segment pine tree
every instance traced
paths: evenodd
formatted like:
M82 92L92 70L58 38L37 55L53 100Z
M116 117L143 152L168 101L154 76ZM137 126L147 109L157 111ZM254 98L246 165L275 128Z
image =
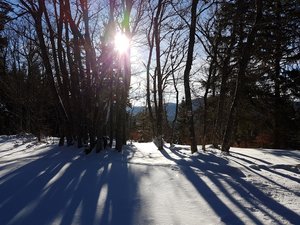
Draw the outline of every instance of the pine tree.
M6 70L5 65L4 50L8 43L7 37L3 36L3 34L2 34L5 28L5 25L9 19L8 13L12 10L10 9L12 9L10 5L2 0L0 2L0 76L5 74Z

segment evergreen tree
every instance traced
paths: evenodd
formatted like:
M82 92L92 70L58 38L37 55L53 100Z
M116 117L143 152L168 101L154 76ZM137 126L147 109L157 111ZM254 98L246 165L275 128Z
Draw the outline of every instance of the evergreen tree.
M5 25L9 19L8 13L12 10L10 9L12 9L10 5L2 0L0 2L0 76L4 75L6 71L5 64L4 50L8 44L7 37L3 36L3 34L2 34L5 28ZM1 76L0 78L1 80Z

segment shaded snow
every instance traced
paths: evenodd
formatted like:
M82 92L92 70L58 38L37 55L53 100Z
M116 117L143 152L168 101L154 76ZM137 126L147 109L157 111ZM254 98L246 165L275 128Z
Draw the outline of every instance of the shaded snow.
M158 151L153 143L136 143L126 146L121 154L111 149L95 154L85 155L82 149L78 149L71 147L59 147L51 140L43 143L39 143L29 136L22 137L14 136L0 136L0 225L7 225L26 224L31 225L56 224L60 225L75 224L87 225L92 224L113 224L117 225L144 224L206 224L299 224L300 218L300 151L232 148L232 153L228 156L224 156L214 149L209 149L206 153L201 152L191 155L188 146L177 146L171 149L166 145L164 151Z

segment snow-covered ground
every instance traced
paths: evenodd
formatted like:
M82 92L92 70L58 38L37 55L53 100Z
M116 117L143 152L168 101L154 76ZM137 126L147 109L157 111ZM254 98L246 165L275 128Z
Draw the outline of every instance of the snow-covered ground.
M232 148L231 155L225 156L213 149L191 155L188 146L177 146L171 150L166 146L165 151L158 151L153 143L136 143L125 147L123 152L119 153L113 150L106 150L98 154L94 153L85 156L83 149L77 149L73 147L57 147L57 142L52 140L44 143L38 143L30 136L23 137L13 136L0 136L0 225L10 224L35 225L53 224L62 225L75 224L88 225L92 224L139 225L147 224L164 225L175 225L260 224L300 224L300 152L285 150L253 149Z

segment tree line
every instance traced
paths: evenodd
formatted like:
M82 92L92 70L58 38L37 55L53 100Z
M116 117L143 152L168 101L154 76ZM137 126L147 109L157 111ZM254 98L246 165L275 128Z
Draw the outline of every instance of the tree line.
M116 149L120 150L133 133L142 132L146 140L155 139L158 149L163 149L164 140L173 143L180 142L191 145L191 152L197 151L197 144L202 144L202 148L211 143L227 153L231 145L271 147L278 148L282 147L298 148L300 141L300 124L299 103L300 91L299 56L300 7L298 1L242 0L217 1L141 0L113 0L109 1L67 0L8 1L0 0L0 72L0 133L7 134L24 131L36 134L40 139L42 135L54 135L60 137L60 145L77 143L78 147L88 145L90 150L96 148L98 152L104 148L103 136L109 136L111 140L116 139ZM136 76L142 77L144 94L140 97L145 103L146 111L136 116L130 115L132 93L135 88L131 81ZM115 50L114 36L119 32L125 34L140 53L140 64L135 68L131 59L133 49L127 49L124 55ZM176 105L175 114L172 121L168 121L165 103L168 95L172 95ZM194 108L193 103L196 98L201 98L201 107Z

